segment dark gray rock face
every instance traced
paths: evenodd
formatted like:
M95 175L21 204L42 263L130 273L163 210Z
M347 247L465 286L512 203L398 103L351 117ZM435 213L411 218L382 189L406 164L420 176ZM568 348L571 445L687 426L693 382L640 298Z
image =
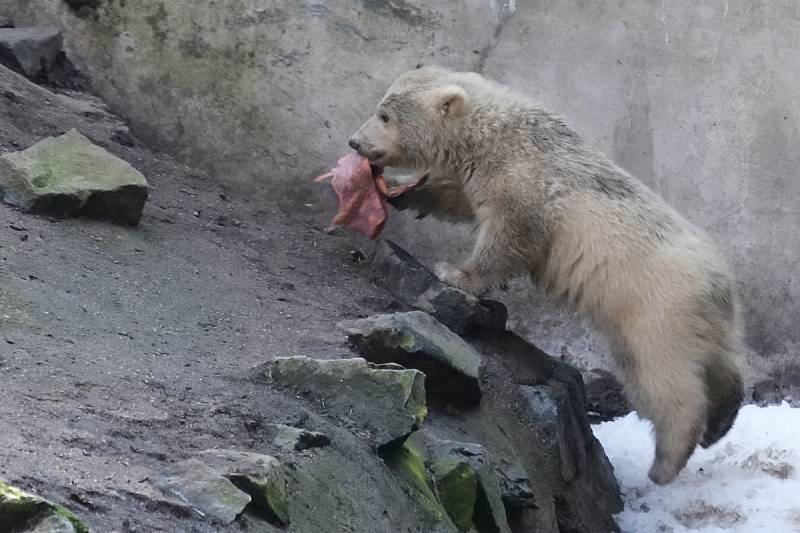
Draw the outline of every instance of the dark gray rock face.
M498 302L483 301L467 293L444 284L430 271L404 250L390 241L378 241L371 259L376 271L381 274L380 282L404 304L428 313L457 334L466 334L475 329L505 329L507 314L505 307Z
M360 320L346 321L339 324L361 355L371 362L380 363L394 362L408 368L413 368L423 371L426 376L428 393L466 404L478 404L481 396L478 380L481 356L465 341L431 316L421 311L412 311L405 313L379 315Z
M20 72L33 81L41 81L47 78L47 73L55 69L62 51L62 34L60 28L46 27L29 27L25 28L0 28L0 59L11 68Z
M535 507L519 511L511 528L541 528L545 531L605 532L618 530L612 516L622 509L619 488L611 466L601 446L592 434L586 414L586 399L581 376L577 370L552 358L514 333L485 331L468 339L485 357L480 379L483 395L480 417L493 422L508 439L528 477Z
M420 426L427 415L424 374L416 370L407 370L397 365L374 365L361 358L334 360L322 360L305 357L275 358L259 368L258 373L274 386L281 388L291 388L307 399L315 401L324 412L335 415L359 430L367 433L369 440L379 447L402 441Z

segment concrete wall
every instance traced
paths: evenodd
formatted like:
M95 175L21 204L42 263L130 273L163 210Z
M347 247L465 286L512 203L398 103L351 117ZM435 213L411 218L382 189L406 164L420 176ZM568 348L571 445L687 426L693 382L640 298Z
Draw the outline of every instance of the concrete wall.
M793 0L669 2L659 1L506 1L336 0L314 3L285 0L104 0L99 8L76 14L60 0L0 0L0 12L21 21L55 22L65 27L73 56L92 74L100 93L130 119L137 133L153 144L212 169L231 182L288 198L297 205L315 194L307 179L326 168L345 148L347 138L397 74L420 63L480 70L538 98L546 106L563 114L578 131L651 186L719 242L733 262L747 313L748 342L761 357L753 361L770 369L797 363L800 328L795 326L800 294L798 231L800 227L800 4ZM580 324L547 307L531 287L521 282L500 298L511 303L515 326L551 352L594 366L594 353L605 351ZM467 232L429 222L417 223L396 216L388 232L431 260L440 258L442 234L449 243L447 256L467 249Z

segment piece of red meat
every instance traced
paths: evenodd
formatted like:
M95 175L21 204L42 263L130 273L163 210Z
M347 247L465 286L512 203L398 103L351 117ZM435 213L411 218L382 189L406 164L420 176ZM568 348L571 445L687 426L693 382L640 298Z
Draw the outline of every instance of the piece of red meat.
M412 188L415 184L390 189L382 175L374 175L368 159L354 151L338 160L336 167L329 172L317 178L317 182L329 179L338 199L338 211L333 220L334 224L346 226L362 233L372 239L376 239L384 227L388 214L385 198L396 196Z

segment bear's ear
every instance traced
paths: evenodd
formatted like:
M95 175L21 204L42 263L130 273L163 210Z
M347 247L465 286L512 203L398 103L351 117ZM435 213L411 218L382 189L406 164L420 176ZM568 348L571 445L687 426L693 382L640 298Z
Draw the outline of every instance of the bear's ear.
M458 118L464 115L466 110L466 93L462 87L455 85L450 85L438 88L433 91L433 102L438 113L445 117Z

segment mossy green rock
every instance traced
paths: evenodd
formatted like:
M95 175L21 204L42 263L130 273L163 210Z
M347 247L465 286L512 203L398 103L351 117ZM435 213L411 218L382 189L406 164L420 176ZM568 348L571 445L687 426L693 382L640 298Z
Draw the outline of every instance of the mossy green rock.
M238 487L248 493L252 499L251 505L266 513L277 521L281 525L289 525L287 482L281 468L280 462L275 458L267 455L229 450L207 450L200 453L200 458L233 482Z
M299 356L274 359L259 368L259 372L275 387L293 389L304 397L316 402L321 411L351 423L358 429L366 431L376 446L380 447L400 442L421 425L427 415L425 387L425 376L422 372L402 368L398 365L374 365L361 358L324 360Z
M37 496L27 493L0 481L0 532L19 533L89 533L89 529L71 512L62 506L49 502Z
M448 514L437 498L433 490L433 481L426 468L423 456L417 447L407 441L400 445L393 446L385 450L382 456L387 466L409 484L422 508L433 515L437 521L448 521Z
M145 178L129 164L96 145L74 129L60 136L44 139L26 150L3 155L0 159L0 188L4 193L4 201L25 211L60 217L71 217L80 215L111 220L132 225L138 224L149 192L148 184Z
M428 392L432 395L442 396L461 403L475 405L480 402L479 372L482 361L481 355L458 335L427 313L419 311L379 315L363 319L340 322L339 327L345 332L360 354L373 363L398 363L406 367L418 369L425 373Z
M174 495L204 514L215 518L226 524L233 522L251 501L251 496L241 490L227 478L201 461L194 459L190 459L172 465L165 473L154 481L155 486L167 493Z
M423 430L413 434L407 441L408 446L418 449L424 458L434 481L439 499L459 528L467 528L468 516L473 528L482 533L511 533L496 470L496 464L490 457L488 452L481 444L441 439ZM473 495L472 483L474 478L475 490Z
M460 531L469 531L472 526L478 490L478 478L477 474L466 461L455 458L445 458L432 461L430 465L439 499L453 521Z

